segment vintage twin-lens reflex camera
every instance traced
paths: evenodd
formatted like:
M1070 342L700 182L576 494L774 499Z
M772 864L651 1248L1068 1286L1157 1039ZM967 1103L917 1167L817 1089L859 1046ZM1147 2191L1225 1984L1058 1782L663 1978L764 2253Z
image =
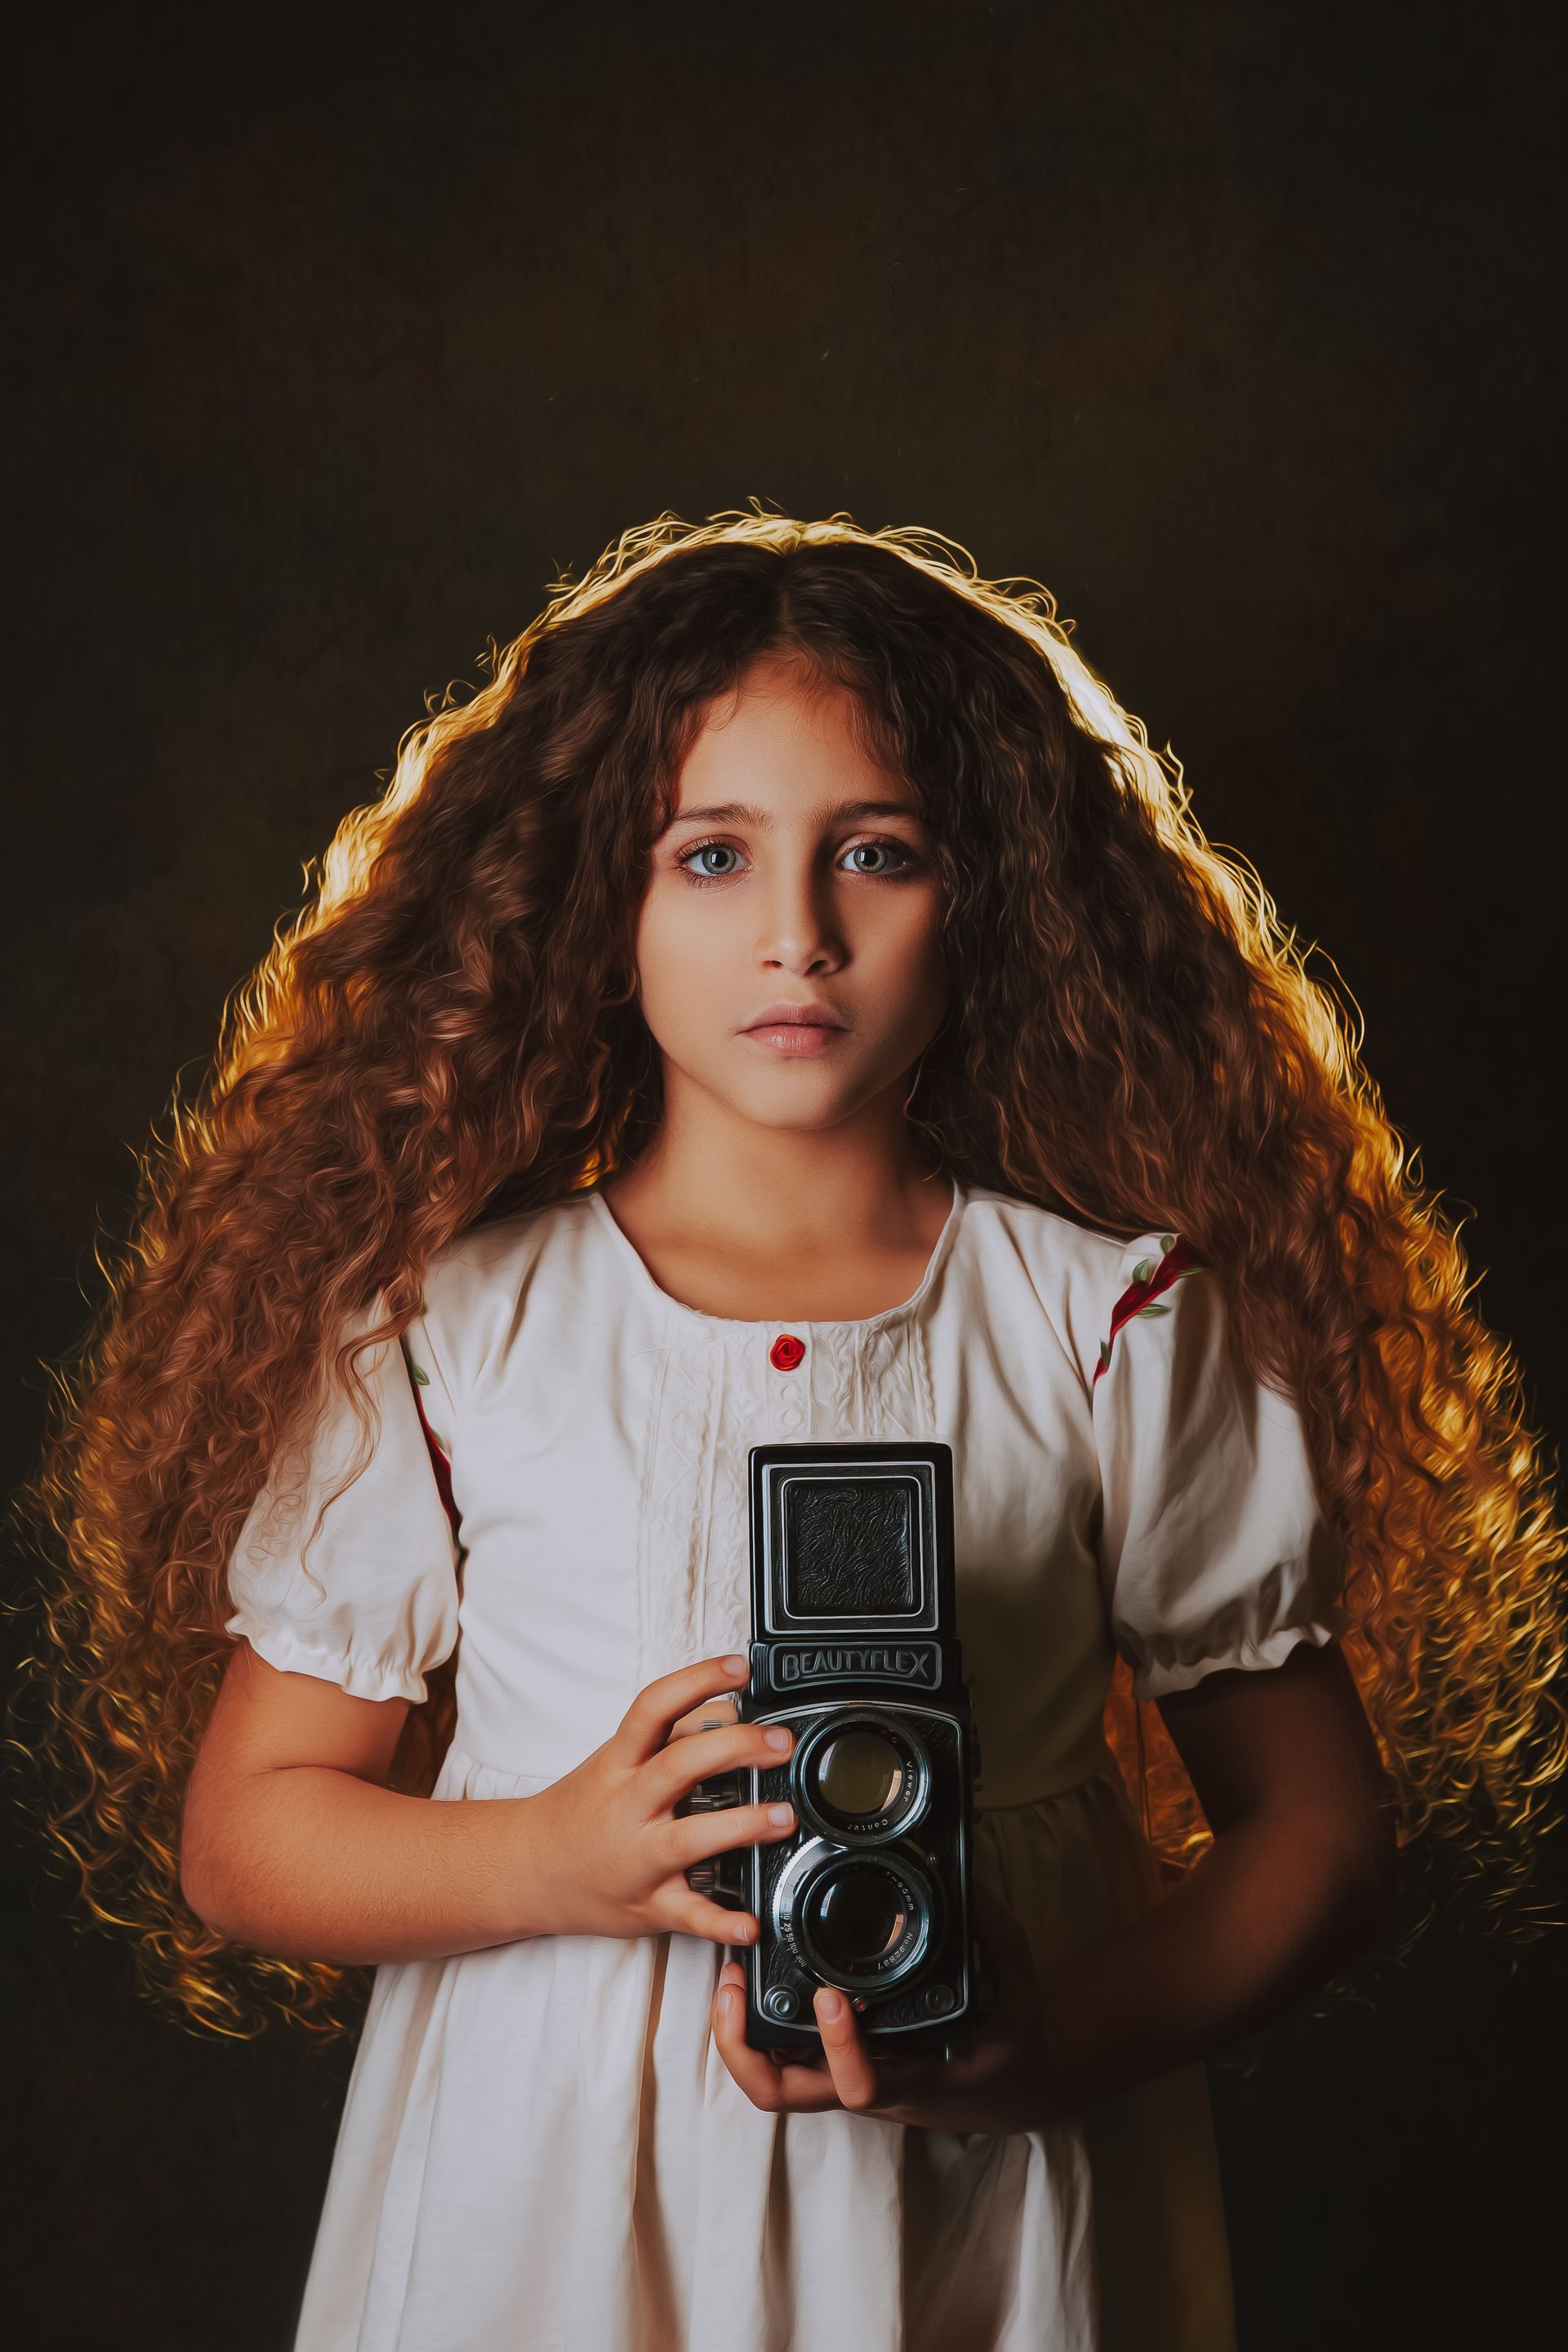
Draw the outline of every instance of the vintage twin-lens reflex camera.
M750 1683L737 1702L740 1719L788 1726L796 1742L786 1762L716 1776L697 1785L677 1810L697 1811L787 1799L798 1824L790 1839L737 1849L692 1866L689 1883L719 1903L755 1912L761 1937L740 1953L747 1976L746 2042L760 2050L817 2044L812 1996L825 1983L850 1997L868 2046L954 2050L972 2038L978 1998L970 1894L976 1747L956 1635L951 1448L937 1443L764 1444L750 1451L752 1633Z

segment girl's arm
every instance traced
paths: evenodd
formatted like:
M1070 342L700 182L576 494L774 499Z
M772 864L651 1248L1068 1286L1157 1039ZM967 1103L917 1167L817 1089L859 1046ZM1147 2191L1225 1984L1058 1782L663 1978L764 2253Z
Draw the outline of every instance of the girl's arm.
M517 1803L437 1804L388 1790L384 1785L410 1703L403 1698L367 1700L313 1675L278 1670L242 1640L236 1647L194 1767L184 1806L181 1853L182 1892L196 1915L230 1940L282 1956L351 1964L428 1957L490 1945L520 1931L507 1915L516 1904Z
M1139 1920L1064 1958L1043 1974L1039 1992L1047 2078L1063 2109L1070 2112L1147 2077L1205 2055L1259 2028L1339 1971L1385 1931L1394 1901L1395 1835L1379 1758L1353 1680L1339 1649L1300 1643L1279 1669L1219 1671L1158 1704L1215 1836L1212 1849L1177 1886Z
M675 1718L745 1680L747 1659L710 1658L661 1677L639 1693L613 1737L549 1788L521 1798L457 1801L404 1795L384 1786L409 1702L355 1697L327 1679L275 1668L242 1640L229 1664L186 1790L181 1852L182 1892L193 1910L224 1937L276 1955L357 1965L443 1956L553 1932L633 1936L675 1929L729 1945L745 1941L755 1922L691 1892L686 1867L737 1843L782 1839L795 1827L763 1806L677 1818L674 1803L707 1775L782 1760L767 1728L740 1724L668 1743Z

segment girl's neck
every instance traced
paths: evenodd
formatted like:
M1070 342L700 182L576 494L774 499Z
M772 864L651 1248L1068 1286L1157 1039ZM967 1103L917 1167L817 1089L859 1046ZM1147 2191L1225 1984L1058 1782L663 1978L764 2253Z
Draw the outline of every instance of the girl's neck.
M668 1116L658 1138L637 1163L616 1171L604 1184L605 1203L661 1289L700 1312L743 1320L789 1317L814 1321L863 1318L900 1304L917 1288L953 1202L952 1180L922 1162L899 1103L890 1115L878 1106L826 1132L763 1127L719 1106Z

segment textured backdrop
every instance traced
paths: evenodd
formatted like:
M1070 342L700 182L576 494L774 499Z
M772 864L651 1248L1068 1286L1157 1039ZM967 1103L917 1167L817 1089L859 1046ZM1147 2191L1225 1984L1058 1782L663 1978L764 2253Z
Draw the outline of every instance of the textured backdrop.
M787 511L932 526L964 542L984 572L1043 579L1092 664L1184 763L1205 828L1255 860L1286 918L1331 954L1365 1015L1367 1056L1427 1179L1466 1219L1485 1315L1520 1344L1547 1429L1563 1426L1560 1170L1562 752L1550 716L1562 525L1563 56L1546 8L837 5L337 6L36 10L9 62L21 118L7 144L9 742L3 856L13 961L6 988L8 1486L37 1446L52 1357L84 1318L95 1219L122 1225L147 1127L212 1046L224 994L258 957L344 809L373 793L425 701L528 622L551 579L665 507L693 517L760 498ZM1516 2342L1553 2284L1565 1978L1562 1944L1510 1958L1442 1917L1405 1966L1364 1971L1365 2004L1287 2022L1214 2069L1245 2352L1399 2352ZM122 1951L77 1934L25 1831L9 1848L7 1998L26 2165L6 2290L31 2352L286 2352L347 2070L280 2032L244 2047L196 2042L134 2000Z

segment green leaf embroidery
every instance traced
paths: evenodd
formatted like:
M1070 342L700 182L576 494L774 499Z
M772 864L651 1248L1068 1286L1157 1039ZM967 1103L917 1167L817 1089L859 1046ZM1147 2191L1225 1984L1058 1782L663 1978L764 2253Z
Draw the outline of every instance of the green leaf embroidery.
M1152 1268L1152 1262L1147 1258L1142 1258L1132 1268L1132 1278L1135 1283L1143 1283L1149 1280Z
M422 1387L429 1386L429 1376L422 1368L416 1364L411 1366L412 1376L416 1383Z
M1099 1359L1102 1367L1110 1364L1111 1350L1108 1342L1101 1340L1099 1350Z
M1175 1247L1176 1238L1175 1234L1166 1234L1161 1236L1161 1244L1163 1251L1167 1253Z
M1155 1302L1152 1302L1138 1310L1140 1317L1166 1315L1172 1310L1168 1306Z

